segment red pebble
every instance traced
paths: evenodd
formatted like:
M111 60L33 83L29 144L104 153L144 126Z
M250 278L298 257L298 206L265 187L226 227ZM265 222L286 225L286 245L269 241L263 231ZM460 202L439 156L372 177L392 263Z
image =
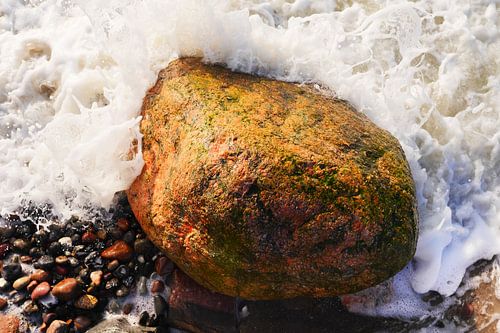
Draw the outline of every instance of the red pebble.
M81 238L82 243L88 244L91 243L95 242L97 240L97 236L93 233L89 231L86 231L82 236L82 240Z
M129 230L130 226L130 225L129 221L124 218L119 218L117 222L117 226L121 231L126 232Z
M128 260L132 257L134 252L132 248L124 241L122 240L118 240L112 245L101 252L101 254L102 258L112 260L116 259L123 262Z
M31 294L31 298L32 300L36 300L43 297L48 294L51 288L48 282L43 282L38 285L35 288Z

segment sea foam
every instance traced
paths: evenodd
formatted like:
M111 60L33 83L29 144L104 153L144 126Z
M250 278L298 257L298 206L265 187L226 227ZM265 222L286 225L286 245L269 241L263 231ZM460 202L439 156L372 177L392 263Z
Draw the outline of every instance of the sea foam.
M284 80L316 83L334 95L347 100L376 123L398 138L407 156L416 182L420 220L420 237L415 258L402 272L387 284L371 290L378 302L353 306L353 310L376 314L408 317L425 315L427 310L416 295L433 289L447 296L455 292L467 267L480 258L490 258L500 252L500 118L500 44L499 39L500 5L497 1L440 0L394 1L274 0L270 1L120 0L31 1L3 0L0 4L0 211L4 215L29 202L50 203L61 217L81 213L89 206L110 207L115 192L126 189L142 169L141 136L138 128L142 98L161 68L179 56L202 56L207 62L224 64L233 69Z

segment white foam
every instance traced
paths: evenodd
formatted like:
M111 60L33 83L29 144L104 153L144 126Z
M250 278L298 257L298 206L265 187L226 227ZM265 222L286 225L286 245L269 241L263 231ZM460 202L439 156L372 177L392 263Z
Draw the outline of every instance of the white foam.
M115 191L126 189L142 168L141 154L130 154L134 140L138 140L140 152L139 113L142 96L155 79L158 71L176 57L188 55L204 56L206 61L226 63L231 68L282 79L317 82L351 103L399 139L408 157L416 183L420 217L420 240L414 262L393 281L392 296L362 311L410 316L425 312L414 293L435 290L447 295L455 291L466 267L476 260L499 253L500 201L500 80L499 3L490 1L402 1L354 1L353 5L341 0L199 1L191 0L63 1L51 0L25 2L5 0L0 3L0 195L1 212L6 214L24 201L51 202L63 216L89 203L104 207L110 206Z

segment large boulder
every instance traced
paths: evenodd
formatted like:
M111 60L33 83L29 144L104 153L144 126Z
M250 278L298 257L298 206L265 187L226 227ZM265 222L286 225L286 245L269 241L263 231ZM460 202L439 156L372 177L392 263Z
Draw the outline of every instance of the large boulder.
M310 87L233 72L222 67L203 64L199 59L185 58L173 62L160 73L156 85L146 94L142 110L142 121L144 169L128 191L131 207L146 233L182 270L203 286L224 294L250 299L275 299L302 296L323 297L355 292L383 281L402 269L414 254L417 235L417 217L414 185L406 159L398 141L387 132L379 128L345 102L324 95Z

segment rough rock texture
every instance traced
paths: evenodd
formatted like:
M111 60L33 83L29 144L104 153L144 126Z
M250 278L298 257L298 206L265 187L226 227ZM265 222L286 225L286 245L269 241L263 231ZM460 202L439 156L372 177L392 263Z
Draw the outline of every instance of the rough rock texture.
M202 285L224 294L251 299L272 299L302 296L329 296L353 292L381 282L401 270L414 254L417 232L414 185L403 151L395 138L376 126L346 103L320 94L308 87L232 72L221 67L202 64L199 59L188 58L175 61L160 73L158 81L144 99L142 121L144 169L127 193L131 206L146 233L180 268Z
M0 332L5 333L18 333L19 331L20 322L18 318L16 316L10 315L5 315L1 314L0 317Z

